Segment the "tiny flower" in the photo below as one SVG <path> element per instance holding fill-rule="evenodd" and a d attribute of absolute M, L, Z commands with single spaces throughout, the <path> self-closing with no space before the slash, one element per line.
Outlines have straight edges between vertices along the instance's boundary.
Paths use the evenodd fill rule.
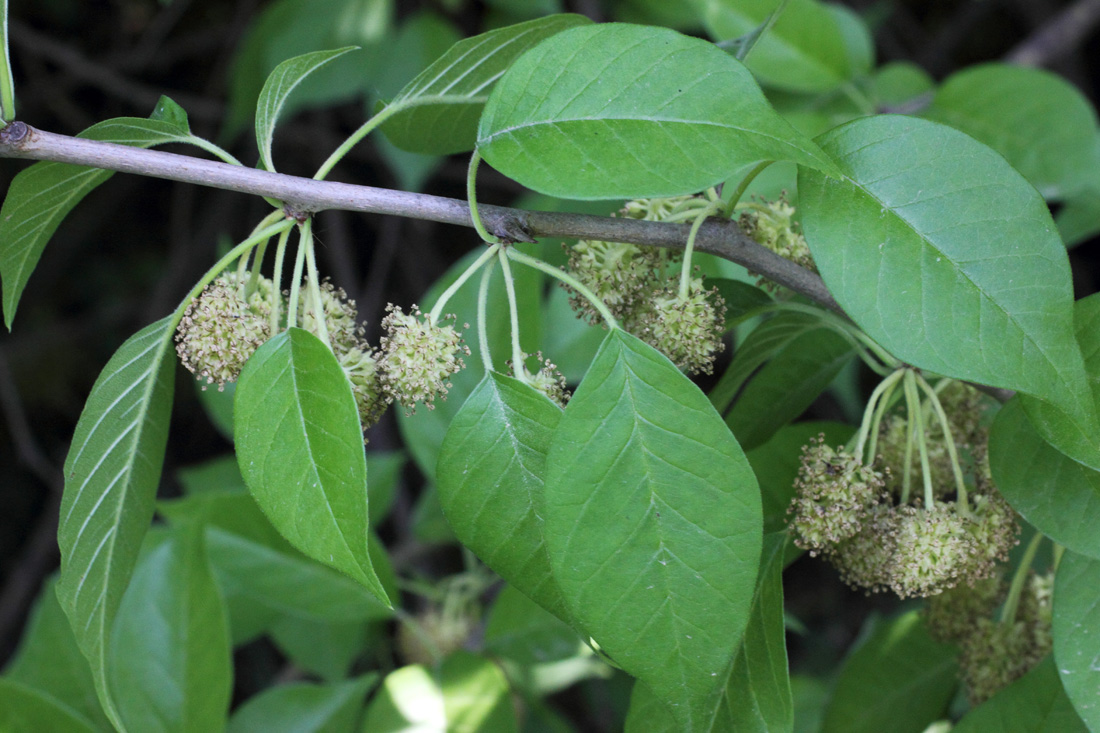
<path fill-rule="evenodd" d="M 929 507 L 902 506 L 899 510 L 900 517 L 894 558 L 890 572 L 890 586 L 900 598 L 935 595 L 955 586 L 969 569 L 971 559 L 978 551 L 975 541 L 967 531 L 967 521 L 957 514 L 954 503 L 937 503 Z"/>
<path fill-rule="evenodd" d="M 869 593 L 885 591 L 891 585 L 893 565 L 898 539 L 901 518 L 896 508 L 882 502 L 873 506 L 863 520 L 861 530 L 846 540 L 827 548 L 827 557 L 840 574 L 842 580 L 850 586 L 863 589 Z"/>
<path fill-rule="evenodd" d="M 687 294 L 681 297 L 677 288 L 669 288 L 655 294 L 644 307 L 623 323 L 627 329 L 666 355 L 678 367 L 692 373 L 711 373 L 716 354 L 725 349 L 721 339 L 725 328 L 725 303 L 716 289 L 704 290 L 702 277 L 691 279 Z"/>
<path fill-rule="evenodd" d="M 818 272 L 811 253 L 806 241 L 793 217 L 795 210 L 783 196 L 779 200 L 752 205 L 742 213 L 739 222 L 742 230 L 759 244 L 813 272 Z M 775 288 L 773 284 L 762 280 L 762 284 Z"/>
<path fill-rule="evenodd" d="M 381 372 L 382 387 L 387 398 L 400 403 L 411 412 L 419 402 L 434 410 L 434 400 L 437 395 L 445 397 L 450 387 L 449 377 L 465 366 L 460 354 L 470 354 L 469 349 L 464 346 L 460 334 L 451 326 L 430 323 L 415 304 L 407 315 L 399 307 L 389 304 L 382 325 L 389 335 L 382 337 L 378 365 Z"/>
<path fill-rule="evenodd" d="M 535 357 L 544 366 L 534 375 L 528 374 L 528 383 L 533 387 L 541 392 L 558 405 L 564 407 L 571 396 L 567 389 L 567 383 L 564 376 L 549 358 L 544 359 L 540 351 Z M 514 375 L 515 373 L 515 365 L 511 365 Z"/>
<path fill-rule="evenodd" d="M 188 307 L 177 329 L 175 339 L 181 363 L 199 379 L 223 389 L 226 383 L 236 381 L 246 361 L 271 335 L 269 320 L 272 283 L 267 278 L 259 277 L 253 293 L 246 299 L 245 293 L 250 277 L 247 272 L 240 279 L 235 272 L 224 274 L 211 283 Z"/>
<path fill-rule="evenodd" d="M 959 643 L 968 637 L 978 619 L 990 618 L 1007 590 L 1003 581 L 998 577 L 988 577 L 971 584 L 961 584 L 936 595 L 930 596 L 922 613 L 926 629 L 932 638 L 945 643 Z"/>
<path fill-rule="evenodd" d="M 684 204 L 699 197 L 692 195 L 686 195 L 677 197 L 638 199 L 627 202 L 620 213 L 627 218 L 654 221 L 664 221 L 680 207 Z"/>
<path fill-rule="evenodd" d="M 601 301 L 605 304 L 616 318 L 621 318 L 635 308 L 638 302 L 653 286 L 663 265 L 659 251 L 630 244 L 589 240 L 581 240 L 569 248 L 568 270 Z M 591 323 L 601 322 L 602 317 L 588 299 L 576 292 L 571 292 L 570 301 L 575 311 Z"/>

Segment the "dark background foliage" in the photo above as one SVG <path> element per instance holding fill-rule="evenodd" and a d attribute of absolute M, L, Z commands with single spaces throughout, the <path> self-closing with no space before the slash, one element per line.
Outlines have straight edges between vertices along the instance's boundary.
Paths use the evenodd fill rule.
<path fill-rule="evenodd" d="M 62 463 L 81 408 L 98 371 L 124 338 L 174 307 L 228 241 L 240 239 L 268 207 L 263 201 L 238 194 L 120 175 L 96 191 L 64 221 L 29 283 L 13 333 L 0 335 L 0 537 L 0 665 L 14 651 L 30 606 L 44 579 L 57 565 L 56 527 Z M 257 158 L 249 128 L 230 133 L 224 127 L 235 55 L 251 21 L 269 4 L 255 0 L 12 0 L 10 30 L 20 118 L 42 129 L 70 134 L 111 116 L 147 116 L 162 93 L 187 109 L 195 133 L 219 141 L 249 165 Z M 912 60 L 940 79 L 968 64 L 1023 56 L 1066 77 L 1095 103 L 1100 96 L 1100 34 L 1089 32 L 1100 15 L 1100 3 L 1047 0 L 848 0 L 873 26 L 879 61 Z M 357 300 L 372 342 L 386 302 L 415 303 L 435 278 L 478 241 L 472 231 L 418 221 L 326 211 L 318 219 L 320 267 Z M 804 557 L 785 575 L 788 610 L 816 633 L 790 639 L 792 668 L 810 673 L 835 664 L 869 612 L 896 604 L 847 590 L 824 564 Z M 465 34 L 524 17 L 507 15 L 509 6 L 535 13 L 566 10 L 605 20 L 646 7 L 675 7 L 641 0 L 554 0 L 528 3 L 397 0 L 399 18 L 430 8 L 443 15 Z M 276 136 L 275 158 L 284 172 L 308 175 L 365 116 L 362 100 L 294 115 Z M 204 414 L 191 379 L 179 379 L 162 495 L 175 494 L 174 469 L 225 452 L 229 447 Z M 454 569 L 452 553 L 423 547 L 410 533 L 412 510 L 423 479 L 408 468 L 395 509 L 382 532 L 396 559 L 435 576 Z M 337 179 L 388 187 L 402 186 L 378 148 L 362 144 L 337 171 Z M 259 642 L 238 657 L 238 695 L 264 685 L 282 666 L 277 652 Z M 1097 290 L 1097 243 L 1092 240 L 1072 250 L 1079 298 Z M 465 159 L 447 160 L 425 184 L 425 191 L 463 197 Z M 521 192 L 514 184 L 486 170 L 480 198 L 489 202 L 509 203 Z M 1037 32 L 1072 5 L 1085 14 L 1064 33 L 1046 41 Z M 372 431 L 370 450 L 396 448 L 400 441 L 391 415 Z M 5 186 L 24 164 L 8 160 L 0 164 L 0 186 Z M 815 417 L 834 417 L 836 408 L 824 397 L 811 411 Z M 385 56 L 369 73 L 385 74 Z"/>

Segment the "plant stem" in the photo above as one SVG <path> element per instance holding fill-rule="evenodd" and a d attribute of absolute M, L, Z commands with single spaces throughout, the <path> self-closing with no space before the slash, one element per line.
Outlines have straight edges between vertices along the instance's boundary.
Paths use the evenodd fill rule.
<path fill-rule="evenodd" d="M 287 210 L 307 214 L 327 209 L 336 209 L 394 215 L 472 227 L 468 202 L 455 199 L 297 177 L 182 155 L 42 132 L 18 121 L 0 130 L 0 157 L 56 161 L 156 177 L 270 197 L 287 203 Z M 669 248 L 682 248 L 689 230 L 685 225 L 632 219 L 559 212 L 538 212 L 483 205 L 478 209 L 488 230 L 527 238 L 554 237 L 610 241 Z M 830 309 L 842 312 L 819 276 L 759 245 L 741 231 L 735 222 L 710 219 L 700 228 L 694 249 L 707 252 L 739 264 Z"/>
<path fill-rule="evenodd" d="M 914 424 L 921 465 L 924 493 L 924 504 L 926 510 L 931 509 L 935 501 L 930 465 L 927 448 L 927 442 L 921 405 L 914 372 L 906 368 L 904 384 L 908 420 Z"/>
<path fill-rule="evenodd" d="M 313 180 L 323 180 L 339 161 L 343 159 L 350 150 L 378 126 L 403 107 L 396 105 L 390 105 L 364 123 L 354 132 L 338 147 L 328 157 L 313 176 Z"/>
<path fill-rule="evenodd" d="M 0 71 L 0 125 L 16 119 L 16 111 L 14 91 L 14 83 L 10 60 L 8 30 L 8 0 L 0 0 L 0 54 L 0 63 L 2 67 Z"/>
<path fill-rule="evenodd" d="M 1000 622 L 1005 623 L 1011 623 L 1015 621 L 1018 607 L 1023 588 L 1040 544 L 1044 536 L 1041 532 L 1036 531 L 1029 543 L 1012 579 L 1007 596 L 1001 611 Z"/>
<path fill-rule="evenodd" d="M 315 261 L 314 238 L 312 234 L 312 218 L 305 220 L 301 227 L 301 246 L 305 247 L 307 269 L 308 285 L 313 306 L 314 315 L 320 338 L 331 350 L 332 346 L 327 327 L 320 287 L 320 280 Z"/>
<path fill-rule="evenodd" d="M 474 229 L 484 241 L 493 244 L 497 244 L 501 241 L 485 229 L 479 213 L 476 197 L 476 175 L 480 160 L 480 153 L 475 149 L 471 155 L 467 175 L 467 197 L 471 219 Z"/>
<path fill-rule="evenodd" d="M 930 386 L 921 374 L 916 374 L 916 383 L 926 395 L 928 401 L 939 420 L 951 463 L 952 470 L 956 486 L 956 501 L 958 514 L 965 518 L 970 515 L 967 491 L 960 465 L 956 445 L 946 414 L 938 398 L 937 391 Z"/>
<path fill-rule="evenodd" d="M 738 203 L 753 180 L 765 169 L 773 163 L 773 161 L 763 161 L 753 168 L 742 180 L 732 194 L 723 211 L 723 216 L 728 219 L 731 218 Z"/>
<path fill-rule="evenodd" d="M 488 290 L 493 269 L 490 265 L 483 269 L 478 291 L 477 328 L 481 358 L 485 373 L 490 372 L 493 367 L 487 333 L 487 312 Z"/>
<path fill-rule="evenodd" d="M 494 256 L 500 245 L 490 245 L 441 295 L 429 313 L 429 323 L 433 324 L 437 323 L 444 307 L 457 290 L 479 269 Z"/>
<path fill-rule="evenodd" d="M 501 265 L 509 306 L 511 342 L 513 369 L 513 375 L 522 382 L 528 383 L 527 372 L 525 367 L 523 353 L 520 346 L 519 321 L 518 310 L 515 292 L 514 281 L 505 248 L 499 248 L 498 257 Z"/>
<path fill-rule="evenodd" d="M 272 273 L 272 300 L 270 309 L 271 313 L 269 322 L 271 333 L 275 335 L 279 330 L 279 323 L 282 299 L 282 278 L 286 246 L 291 232 L 291 227 L 289 226 L 280 233 L 276 251 L 275 261 Z"/>
<path fill-rule="evenodd" d="M 540 270 L 548 274 L 576 290 L 591 303 L 601 315 L 609 329 L 619 328 L 619 324 L 603 302 L 597 297 L 585 286 L 573 277 L 560 269 L 542 261 L 519 252 L 513 248 L 508 248 L 507 253 L 510 258 L 521 263 Z"/>
<path fill-rule="evenodd" d="M 868 401 L 857 437 L 855 451 L 855 455 L 863 459 L 864 451 L 872 425 L 876 404 L 885 392 L 893 390 L 898 380 L 902 378 L 904 370 L 897 370 L 885 378 L 873 391 Z"/>
<path fill-rule="evenodd" d="M 299 237 L 291 283 L 289 298 L 287 324 L 287 329 L 298 326 L 298 309 L 300 297 L 300 289 L 305 253 L 304 239 L 301 234 L 301 229 L 299 229 Z"/>
<path fill-rule="evenodd" d="M 692 224 L 685 247 L 681 270 L 678 295 L 681 300 L 686 300 L 689 294 L 689 288 L 691 280 L 692 267 L 691 263 L 695 240 L 700 227 L 708 217 L 717 211 L 717 207 L 710 205 L 698 212 Z"/>

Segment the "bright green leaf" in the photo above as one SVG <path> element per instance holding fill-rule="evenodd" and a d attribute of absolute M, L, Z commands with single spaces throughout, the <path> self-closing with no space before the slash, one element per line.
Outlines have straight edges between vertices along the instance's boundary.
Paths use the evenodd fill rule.
<path fill-rule="evenodd" d="M 1048 657 L 1025 675 L 970 712 L 952 729 L 952 733 L 1033 733 L 1037 731 L 1064 733 L 1085 733 L 1088 729 L 1075 712 L 1061 684 L 1052 658 Z"/>
<path fill-rule="evenodd" d="M 110 725 L 102 710 L 88 663 L 78 647 L 71 627 L 57 599 L 55 578 L 51 578 L 44 585 L 25 629 L 20 646 L 5 670 L 4 677 L 37 690 L 61 703 L 102 730 L 110 730 Z"/>
<path fill-rule="evenodd" d="M 787 533 L 775 533 L 765 538 L 763 555 L 748 626 L 724 685 L 711 700 L 712 718 L 700 730 L 709 733 L 723 733 L 727 731 L 773 733 L 793 730 L 794 718 L 785 641 L 782 579 Z M 636 682 L 626 723 L 626 733 L 676 733 L 680 730 L 666 707 L 641 683 Z"/>
<path fill-rule="evenodd" d="M 486 375 L 452 421 L 441 448 L 437 468 L 436 484 L 442 508 L 458 539 L 504 579 L 559 618 L 569 618 L 561 592 L 553 578 L 543 538 L 542 513 L 545 458 L 555 431 L 563 411 L 535 388 L 495 372 Z"/>
<path fill-rule="evenodd" d="M 803 413 L 834 380 L 844 366 L 852 361 L 856 354 L 853 344 L 833 329 L 822 327 L 801 333 L 782 346 L 761 369 L 752 376 L 725 418 L 726 423 L 745 450 L 751 450 L 764 444 L 782 427 Z M 745 352 L 743 348 L 738 351 L 738 356 Z"/>
<path fill-rule="evenodd" d="M 390 602 L 371 564 L 367 549 L 368 513 L 366 463 L 357 408 L 351 386 L 331 350 L 319 339 L 303 329 L 293 328 L 265 342 L 247 362 L 238 381 L 235 403 L 236 443 L 239 466 L 251 493 L 276 528 L 300 551 L 359 580 L 387 606 Z"/>
<path fill-rule="evenodd" d="M 910 62 L 896 61 L 885 64 L 877 69 L 870 83 L 869 91 L 878 107 L 896 106 L 914 102 L 916 98 L 935 89 L 935 80 L 922 68 Z"/>
<path fill-rule="evenodd" d="M 921 115 L 964 131 L 997 151 L 1047 198 L 1061 198 L 1095 178 L 1099 162 L 1094 144 L 1097 134 L 1097 115 L 1088 99 L 1065 79 L 1045 70 L 1006 64 L 986 64 L 968 68 L 949 77 L 937 91 L 931 105 Z"/>
<path fill-rule="evenodd" d="M 843 308 L 871 337 L 903 361 L 948 376 L 1027 392 L 1082 416 L 1090 409 L 1081 354 L 1073 335 L 1073 294 L 1068 261 L 1045 204 L 1035 190 L 993 150 L 946 126 L 914 118 L 886 115 L 859 119 L 828 132 L 817 140 L 844 170 L 846 181 L 831 180 L 814 171 L 800 170 L 799 188 L 805 234 L 823 278 Z"/>
<path fill-rule="evenodd" d="M 194 524 L 178 527 L 168 539 L 146 554 L 139 563 L 115 618 L 108 659 L 108 680 L 121 718 L 129 730 L 204 733 L 224 730 L 232 689 L 232 659 L 225 607 L 206 558 L 201 526 Z"/>
<path fill-rule="evenodd" d="M 40 690 L 32 688 L 12 679 L 0 678 L 0 729 L 7 733 L 43 733 L 49 731 L 55 731 L 67 733 L 96 733 L 100 730 L 74 710 L 60 701 Z"/>
<path fill-rule="evenodd" d="M 288 59 L 277 66 L 268 77 L 260 93 L 257 103 L 255 119 L 256 138 L 262 164 L 268 171 L 276 171 L 271 155 L 271 149 L 276 123 L 288 97 L 301 82 L 309 75 L 337 57 L 356 49 L 354 46 L 345 48 L 308 53 Z"/>
<path fill-rule="evenodd" d="M 1070 552 L 1063 555 L 1058 567 L 1055 586 L 1053 623 L 1054 659 L 1062 684 L 1078 715 L 1093 729 L 1100 729 L 1100 669 L 1097 664 L 1100 652 L 1100 602 L 1095 589 L 1100 588 L 1100 560 Z"/>
<path fill-rule="evenodd" d="M 476 146 L 478 120 L 494 85 L 519 56 L 540 42 L 566 29 L 591 23 L 585 16 L 566 14 L 546 17 L 493 30 L 458 42 L 401 90 L 384 108 L 394 110 L 393 116 L 380 127 L 389 140 L 403 150 L 440 155 L 469 151 Z"/>
<path fill-rule="evenodd" d="M 368 627 L 363 622 L 318 622 L 293 616 L 284 616 L 274 621 L 268 630 L 271 640 L 289 661 L 297 667 L 328 682 L 338 682 L 346 679 L 353 662 L 363 652 L 367 642 Z"/>
<path fill-rule="evenodd" d="M 162 95 L 150 116 L 150 120 L 166 123 L 176 128 L 179 134 L 185 136 L 191 135 L 188 117 L 186 111 L 177 103 L 169 97 Z"/>
<path fill-rule="evenodd" d="M 664 357 L 631 335 L 617 329 L 611 332 L 566 410 L 555 434 L 547 461 L 544 530 L 554 574 L 578 623 L 618 665 L 647 684 L 658 697 L 675 709 L 676 720 L 689 729 L 701 725 L 701 707 L 720 684 L 747 623 L 762 539 L 758 487 L 742 451 L 703 394 Z"/>
<path fill-rule="evenodd" d="M 378 694 L 368 707 L 360 733 L 397 733 L 401 732 L 436 733 L 516 733 L 518 729 L 508 683 L 500 669 L 490 661 L 466 652 L 459 652 L 447 657 L 435 674 L 419 664 L 404 667 L 387 675 Z"/>
<path fill-rule="evenodd" d="M 772 29 L 759 42 L 748 57 L 747 66 L 765 85 L 798 92 L 819 92 L 835 89 L 852 76 L 852 70 L 844 32 L 836 15 L 825 5 L 814 0 L 790 0 Z M 703 15 L 705 25 L 713 40 L 722 41 L 745 35 L 763 22 L 781 0 L 695 0 Z"/>
<path fill-rule="evenodd" d="M 1042 532 L 1074 552 L 1100 559 L 1100 535 L 1096 532 L 1100 523 L 1100 472 L 1071 459 L 1044 440 L 1028 419 L 1019 399 L 1013 399 L 1000 410 L 993 425 L 989 439 L 989 462 L 996 485 L 1015 510 Z"/>
<path fill-rule="evenodd" d="M 6 326 L 11 327 L 22 292 L 47 243 L 63 219 L 87 194 L 112 176 L 112 171 L 54 162 L 38 162 L 14 176 L 0 211 L 0 272 L 3 282 L 3 303 Z M 80 133 L 77 137 L 143 148 L 173 142 L 193 142 L 191 135 L 182 133 L 175 121 L 135 118 L 119 118 L 98 123 Z"/>
<path fill-rule="evenodd" d="M 911 611 L 892 620 L 879 623 L 864 642 L 849 655 L 842 666 L 832 698 L 825 713 L 822 733 L 877 733 L 888 730 L 894 733 L 918 733 L 943 715 L 957 687 L 956 648 L 932 640 L 924 629 L 917 611 Z"/>
<path fill-rule="evenodd" d="M 234 714 L 227 729 L 227 733 L 352 733 L 362 708 L 364 697 L 377 681 L 377 675 L 372 673 L 346 682 L 322 685 L 300 682 L 273 687 L 246 701 Z"/>
<path fill-rule="evenodd" d="M 834 174 L 835 167 L 812 142 L 795 131 L 774 112 L 744 66 L 709 43 L 660 28 L 614 24 L 577 27 L 555 35 L 518 59 L 493 90 L 479 123 L 478 150 L 494 168 L 534 190 L 561 198 L 586 199 L 634 198 L 692 193 L 722 182 L 747 163 L 764 160 L 790 160 Z"/>
<path fill-rule="evenodd" d="M 65 485 L 60 510 L 58 538 L 62 561 L 57 593 L 82 651 L 89 660 L 101 702 L 111 717 L 111 707 L 106 686 L 106 658 L 113 621 L 136 562 L 141 543 L 150 523 L 165 450 L 172 399 L 175 361 L 172 347 L 173 321 L 169 316 L 139 331 L 119 348 L 98 377 L 76 427 L 72 444 L 64 466 Z"/>

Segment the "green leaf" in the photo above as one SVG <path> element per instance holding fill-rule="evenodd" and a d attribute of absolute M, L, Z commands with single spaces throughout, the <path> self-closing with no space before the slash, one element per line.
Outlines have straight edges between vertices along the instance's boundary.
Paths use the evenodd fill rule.
<path fill-rule="evenodd" d="M 935 89 L 936 82 L 924 69 L 910 62 L 896 61 L 885 64 L 878 68 L 870 82 L 869 92 L 878 107 L 891 107 L 911 103 L 918 97 Z"/>
<path fill-rule="evenodd" d="M 484 373 L 480 367 L 483 362 L 478 341 L 472 330 L 467 337 L 473 354 L 466 358 L 467 367 L 453 376 L 451 388 L 445 400 L 436 402 L 434 410 L 420 409 L 413 415 L 397 410 L 398 425 L 406 447 L 425 476 L 435 476 L 438 454 L 451 421 L 461 408 L 467 398 L 480 383 Z M 542 327 L 540 308 L 543 281 L 541 273 L 532 267 L 513 268 L 521 337 L 521 348 L 530 355 L 539 350 Z M 497 270 L 491 277 L 487 303 L 487 338 L 495 369 L 502 372 L 507 370 L 506 362 L 511 356 L 510 311 L 503 279 Z M 457 324 L 476 324 L 479 277 L 472 277 L 448 300 L 447 311 L 455 315 Z M 483 251 L 473 250 L 457 262 L 425 294 L 420 302 L 433 303 Z M 528 254 L 536 250 L 528 245 L 515 245 Z"/>
<path fill-rule="evenodd" d="M 366 464 L 357 409 L 351 386 L 331 350 L 316 337 L 303 329 L 291 328 L 262 345 L 246 364 L 239 379 L 235 399 L 236 445 L 239 466 L 252 495 L 279 532 L 297 549 L 361 582 L 387 606 L 391 604 L 373 568 L 367 551 L 368 511 Z"/>
<path fill-rule="evenodd" d="M 308 53 L 288 59 L 277 66 L 268 77 L 260 93 L 257 103 L 255 121 L 256 137 L 262 164 L 268 171 L 276 171 L 271 155 L 271 148 L 276 122 L 289 96 L 300 83 L 310 74 L 336 58 L 357 48 L 349 46 L 345 48 Z"/>
<path fill-rule="evenodd" d="M 830 8 L 814 0 L 790 0 L 773 27 L 756 45 L 747 61 L 748 68 L 766 85 L 798 92 L 822 92 L 837 88 L 853 74 L 844 34 L 840 22 Z M 717 42 L 745 35 L 762 23 L 779 4 L 780 0 L 696 0 L 708 32 Z"/>
<path fill-rule="evenodd" d="M 1096 634 L 1100 626 L 1100 610 L 1096 590 L 1100 585 L 1100 560 L 1067 551 L 1059 562 L 1055 585 L 1053 625 L 1054 659 L 1064 689 L 1078 715 L 1094 730 L 1100 728 L 1100 673 L 1096 661 L 1100 656 L 1100 637 Z"/>
<path fill-rule="evenodd" d="M 306 53 L 355 45 L 365 50 L 335 60 L 320 70 L 287 101 L 282 113 L 288 116 L 300 108 L 325 106 L 363 96 L 372 91 L 381 69 L 388 60 L 384 51 L 393 31 L 394 0 L 276 0 L 264 4 L 239 44 L 227 76 L 229 99 L 224 135 L 230 137 L 244 128 L 253 115 L 259 93 L 268 75 L 281 61 Z"/>
<path fill-rule="evenodd" d="M 390 618 L 393 614 L 368 590 L 342 573 L 305 556 L 289 544 L 271 524 L 250 495 L 245 493 L 202 494 L 159 504 L 157 510 L 171 522 L 202 521 L 208 524 L 206 542 L 211 565 L 230 607 L 235 642 L 243 641 L 261 632 L 279 615 L 313 623 L 359 623 Z M 372 563 L 386 588 L 385 576 L 390 573 L 384 553 L 375 552 L 372 542 Z M 257 622 L 237 628 L 236 624 L 240 619 Z M 303 587 L 309 587 L 310 593 L 296 592 Z M 268 612 L 259 614 L 254 611 L 262 607 Z"/>
<path fill-rule="evenodd" d="M 271 640 L 294 666 L 327 682 L 338 682 L 347 678 L 353 662 L 366 649 L 368 628 L 363 622 L 318 622 L 291 616 L 284 616 L 274 621 L 268 630 Z"/>
<path fill-rule="evenodd" d="M 140 561 L 115 618 L 108 660 L 108 679 L 120 716 L 130 731 L 206 732 L 224 730 L 232 689 L 232 662 L 226 611 L 206 558 L 200 524 L 179 527 Z"/>
<path fill-rule="evenodd" d="M 578 635 L 574 629 L 536 604 L 513 586 L 507 584 L 494 601 L 485 629 L 484 648 L 504 669 L 511 684 L 533 697 L 543 697 L 560 691 L 584 679 L 609 676 L 612 671 Z"/>
<path fill-rule="evenodd" d="M 408 84 L 384 107 L 394 114 L 381 127 L 387 138 L 403 150 L 440 155 L 470 151 L 476 146 L 478 120 L 494 85 L 519 56 L 542 41 L 566 29 L 592 23 L 585 16 L 566 14 L 537 19 L 493 30 L 458 42 Z"/>
<path fill-rule="evenodd" d="M 824 280 L 845 311 L 874 339 L 901 360 L 944 375 L 1027 392 L 1081 416 L 1090 412 L 1081 353 L 1073 336 L 1073 294 L 1068 260 L 1044 202 L 1034 189 L 995 152 L 962 133 L 931 121 L 887 115 L 858 119 L 817 138 L 826 152 L 834 156 L 847 177 L 842 183 L 803 168 L 798 176 L 804 231 Z"/>
<path fill-rule="evenodd" d="M 141 543 L 151 520 L 166 444 L 174 378 L 173 319 L 168 316 L 138 332 L 116 351 L 97 379 L 78 422 L 64 468 L 65 483 L 60 510 L 58 536 L 61 558 L 57 595 L 73 629 L 79 647 L 89 661 L 100 699 L 112 722 L 116 722 L 106 685 L 107 653 L 113 621 L 136 562 Z"/>
<path fill-rule="evenodd" d="M 989 438 L 989 462 L 996 485 L 1007 500 L 1028 522 L 1060 544 L 1077 553 L 1100 559 L 1100 535 L 1096 532 L 1100 523 L 1100 473 L 1068 457 L 1045 441 L 1027 417 L 1018 397 L 1004 405 L 995 419 Z"/>
<path fill-rule="evenodd" d="M 3 281 L 3 305 L 6 325 L 11 328 L 22 292 L 47 243 L 63 219 L 87 194 L 112 176 L 112 171 L 54 162 L 38 162 L 14 176 L 0 211 L 0 275 Z M 184 134 L 173 121 L 136 118 L 119 118 L 98 123 L 80 133 L 77 137 L 143 148 L 173 142 L 193 142 L 190 134 Z"/>
<path fill-rule="evenodd" d="M 555 430 L 563 411 L 538 390 L 514 379 L 495 373 L 487 373 L 452 421 L 441 448 L 437 465 L 436 484 L 442 508 L 458 539 L 482 559 L 496 573 L 559 618 L 569 619 L 562 593 L 553 578 L 543 536 L 542 510 L 545 460 Z"/>
<path fill-rule="evenodd" d="M 181 136 L 190 136 L 191 134 L 187 113 L 181 106 L 169 97 L 162 95 L 150 116 L 150 120 L 164 123 L 173 126 Z"/>
<path fill-rule="evenodd" d="M 787 124 L 770 107 L 748 71 L 740 63 L 711 44 L 661 28 L 615 24 L 601 24 L 570 29 L 552 37 L 518 59 L 493 90 L 478 126 L 478 150 L 493 167 L 535 191 L 564 198 L 595 199 L 670 196 L 695 192 L 724 181 L 746 164 L 763 160 L 790 160 L 833 174 L 837 169 L 817 147 Z"/>
<path fill-rule="evenodd" d="M 1032 733 L 1036 731 L 1056 731 L 1060 733 L 1085 733 L 1088 729 L 1074 710 L 1058 678 L 1053 659 L 1049 657 L 1025 675 L 970 712 L 952 729 L 952 733 Z"/>
<path fill-rule="evenodd" d="M 710 733 L 723 733 L 727 731 L 773 733 L 793 730 L 794 716 L 785 641 L 782 577 L 787 536 L 785 532 L 772 534 L 765 538 L 763 556 L 748 626 L 724 685 L 711 701 L 712 717 L 700 730 Z M 626 724 L 626 733 L 676 733 L 680 730 L 668 709 L 641 683 L 635 683 Z"/>
<path fill-rule="evenodd" d="M 1004 64 L 987 64 L 968 68 L 949 77 L 938 90 L 930 106 L 922 112 L 923 116 L 955 127 L 996 150 L 1047 198 L 1061 198 L 1094 179 L 1099 159 L 1096 154 L 1097 115 L 1088 99 L 1062 77 L 1040 69 Z"/>
<path fill-rule="evenodd" d="M 352 733 L 362 707 L 365 695 L 377 683 L 377 675 L 372 673 L 346 682 L 322 685 L 302 682 L 282 685 L 268 689 L 245 702 L 234 714 L 227 729 L 227 733 L 252 733 L 260 731 L 267 733 Z"/>
<path fill-rule="evenodd" d="M 466 652 L 458 652 L 446 658 L 434 674 L 421 665 L 403 667 L 387 675 L 377 695 L 368 707 L 361 733 L 396 733 L 415 730 L 420 733 L 515 733 L 518 729 L 508 683 L 500 669 L 490 661 Z"/>
<path fill-rule="evenodd" d="M 890 621 L 876 625 L 868 638 L 849 655 L 842 666 L 833 695 L 825 714 L 822 733 L 877 733 L 888 730 L 894 733 L 919 733 L 944 714 L 957 686 L 956 647 L 933 641 L 924 629 L 917 611 L 910 611 Z"/>
<path fill-rule="evenodd" d="M 247 489 L 234 454 L 228 454 L 197 464 L 193 464 L 178 470 L 176 477 L 186 495 L 213 494 L 232 492 L 245 493 Z"/>
<path fill-rule="evenodd" d="M 826 445 L 835 446 L 844 445 L 855 431 L 852 426 L 831 422 L 805 422 L 786 426 L 777 431 L 768 442 L 747 452 L 747 457 L 760 485 L 761 491 L 765 532 L 780 532 L 786 529 L 788 516 L 787 511 L 795 494 L 794 483 L 797 477 L 802 455 L 801 448 L 809 444 L 811 440 L 823 434 Z"/>
<path fill-rule="evenodd" d="M 71 708 L 44 692 L 25 685 L 15 680 L 0 678 L 0 729 L 7 733 L 42 733 L 46 731 L 55 731 L 67 733 L 95 733 L 103 729 L 97 728 Z"/>
<path fill-rule="evenodd" d="M 26 627 L 19 647 L 4 674 L 5 678 L 35 689 L 60 703 L 103 731 L 111 728 L 98 700 L 95 684 L 88 663 L 77 645 L 73 632 L 56 596 L 56 578 L 51 578 L 44 584 Z"/>
<path fill-rule="evenodd" d="M 751 450 L 764 444 L 782 427 L 803 413 L 835 379 L 843 367 L 855 357 L 856 351 L 851 342 L 831 328 L 819 327 L 799 334 L 780 347 L 767 363 L 752 376 L 725 418 L 726 423 L 745 450 Z M 738 351 L 738 358 L 745 352 L 743 348 Z"/>
<path fill-rule="evenodd" d="M 557 427 L 547 460 L 544 530 L 553 571 L 574 617 L 618 665 L 647 684 L 658 697 L 675 709 L 676 720 L 688 730 L 701 725 L 700 708 L 718 685 L 735 652 L 747 622 L 760 552 L 761 514 L 758 487 L 742 451 L 703 394 L 663 356 L 624 331 L 611 331 Z"/>

